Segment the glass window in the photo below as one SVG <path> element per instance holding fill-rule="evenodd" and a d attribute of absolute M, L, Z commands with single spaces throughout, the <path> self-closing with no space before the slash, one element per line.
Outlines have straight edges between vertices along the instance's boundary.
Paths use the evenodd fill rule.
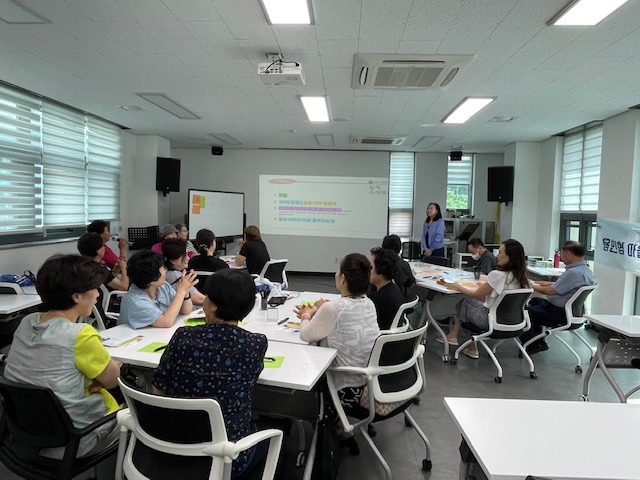
<path fill-rule="evenodd" d="M 389 197 L 389 220 L 388 233 L 397 235 L 403 238 L 411 238 L 413 230 L 413 199 L 415 170 L 414 153 L 394 152 L 390 154 Z"/>
<path fill-rule="evenodd" d="M 25 92 L 0 84 L 0 245 L 76 236 L 77 230 L 93 219 L 118 220 L 120 213 L 120 128 L 72 109 Z"/>
<path fill-rule="evenodd" d="M 447 197 L 445 209 L 450 210 L 455 210 L 464 213 L 470 213 L 472 210 L 472 191 L 473 169 L 473 155 L 463 155 L 461 161 L 448 161 Z"/>
<path fill-rule="evenodd" d="M 588 128 L 583 127 L 565 135 L 563 149 L 561 195 L 561 211 L 566 212 L 572 211 L 579 212 L 597 212 L 598 202 L 600 169 L 602 146 L 602 125 Z"/>

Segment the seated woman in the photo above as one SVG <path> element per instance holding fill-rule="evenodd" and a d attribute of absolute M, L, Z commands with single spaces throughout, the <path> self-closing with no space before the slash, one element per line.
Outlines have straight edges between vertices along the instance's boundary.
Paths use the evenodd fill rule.
<path fill-rule="evenodd" d="M 202 229 L 197 232 L 196 239 L 197 248 L 200 255 L 195 256 L 190 259 L 188 267 L 191 270 L 213 272 L 223 269 L 229 268 L 228 264 L 222 260 L 215 257 L 216 245 L 216 235 L 210 230 L 206 229 Z"/>
<path fill-rule="evenodd" d="M 252 394 L 254 386 L 264 366 L 264 358 L 267 348 L 267 338 L 262 334 L 252 333 L 237 326 L 252 309 L 255 299 L 255 285 L 251 277 L 240 271 L 228 269 L 221 271 L 207 280 L 205 287 L 207 294 L 204 304 L 205 325 L 178 328 L 164 352 L 153 378 L 153 390 L 155 394 L 191 398 L 212 398 L 219 402 L 224 417 L 227 434 L 230 441 L 235 441 L 257 430 L 251 419 Z M 265 453 L 259 445 L 241 454 L 232 464 L 232 478 L 248 471 L 261 460 Z"/>
<path fill-rule="evenodd" d="M 412 287 L 416 282 L 413 271 L 410 266 L 400 255 L 402 247 L 400 236 L 393 234 L 384 237 L 381 245 L 383 249 L 389 249 L 396 253 L 396 272 L 394 275 L 394 281 L 403 293 L 405 300 L 408 299 L 408 288 Z"/>
<path fill-rule="evenodd" d="M 338 353 L 331 366 L 347 366 L 366 367 L 375 341 L 380 334 L 374 303 L 365 294 L 369 286 L 371 265 L 369 261 L 363 254 L 351 253 L 344 257 L 335 276 L 335 284 L 341 295 L 338 300 L 331 301 L 321 300 L 317 302 L 315 307 L 303 306 L 296 307 L 296 315 L 301 319 L 300 330 L 300 339 L 309 342 L 316 342 L 320 341 L 320 345 L 335 348 Z M 359 415 L 362 409 L 358 404 L 366 381 L 362 376 L 354 374 L 339 373 L 334 375 L 335 385 L 346 413 Z"/>
<path fill-rule="evenodd" d="M 157 243 L 152 246 L 151 249 L 154 253 L 161 254 L 162 252 L 162 241 L 172 238 L 178 238 L 178 231 L 173 224 L 165 224 L 160 228 L 159 232 L 161 241 Z"/>
<path fill-rule="evenodd" d="M 453 345 L 458 345 L 458 335 L 463 321 L 469 322 L 486 331 L 489 327 L 488 312 L 495 299 L 505 290 L 524 288 L 529 288 L 529 282 L 526 275 L 527 270 L 523 246 L 517 240 L 510 239 L 500 244 L 497 260 L 499 269 L 489 272 L 486 283 L 481 284 L 476 290 L 469 289 L 457 283 L 447 284 L 447 288 L 459 291 L 469 297 L 462 300 L 456 305 L 456 319 L 453 327 L 447 336 L 447 341 Z M 462 352 L 472 358 L 477 359 L 479 356 L 476 343 L 474 342 Z M 437 341 L 442 341 L 439 337 Z"/>
<path fill-rule="evenodd" d="M 243 242 L 239 253 L 236 257 L 236 266 L 246 266 L 250 274 L 260 274 L 264 266 L 270 259 L 266 246 L 262 240 L 259 228 L 255 225 L 251 225 L 246 227 L 244 232 L 245 238 Z"/>
<path fill-rule="evenodd" d="M 101 337 L 91 325 L 77 322 L 79 318 L 89 316 L 98 298 L 98 286 L 104 281 L 106 274 L 105 268 L 91 259 L 75 255 L 61 255 L 48 258 L 37 273 L 36 289 L 41 298 L 46 312 L 28 314 L 21 322 L 14 334 L 11 350 L 8 356 L 4 375 L 8 380 L 51 388 L 69 415 L 75 427 L 82 428 L 119 409 L 117 402 L 107 390 L 116 387 L 120 369 L 101 343 Z M 81 441 L 78 451 L 78 457 L 96 454 L 117 440 L 119 433 L 115 420 L 100 427 Z M 52 448 L 42 452 L 45 456 L 61 459 L 64 453 L 63 448 Z"/>
<path fill-rule="evenodd" d="M 189 239 L 189 232 L 188 228 L 186 224 L 176 224 L 175 226 L 178 232 L 176 237 L 183 239 L 186 243 L 186 247 L 187 255 L 189 259 L 198 254 L 197 250 Z"/>
<path fill-rule="evenodd" d="M 373 302 L 377 313 L 377 321 L 380 329 L 385 331 L 389 329 L 399 308 L 404 302 L 404 298 L 402 292 L 393 280 L 396 267 L 396 260 L 397 256 L 394 252 L 378 247 L 371 249 L 371 264 L 372 266 L 370 278 L 371 284 L 375 287 L 368 295 Z"/>
<path fill-rule="evenodd" d="M 197 282 L 195 273 L 182 272 L 181 277 L 175 285 L 175 291 L 166 281 L 166 270 L 161 256 L 149 250 L 142 250 L 135 253 L 129 261 L 128 269 L 131 285 L 128 292 L 122 297 L 121 309 L 118 324 L 130 324 L 132 328 L 136 329 L 150 326 L 166 328 L 171 327 L 179 314 L 186 314 L 191 313 L 193 306 L 189 291 Z"/>
<path fill-rule="evenodd" d="M 164 264 L 167 270 L 166 275 L 166 282 L 173 287 L 181 278 L 183 273 L 187 268 L 189 261 L 186 250 L 186 243 L 182 238 L 166 239 L 162 244 L 162 252 L 164 259 Z M 190 290 L 191 300 L 194 305 L 201 306 L 205 297 L 194 285 Z"/>

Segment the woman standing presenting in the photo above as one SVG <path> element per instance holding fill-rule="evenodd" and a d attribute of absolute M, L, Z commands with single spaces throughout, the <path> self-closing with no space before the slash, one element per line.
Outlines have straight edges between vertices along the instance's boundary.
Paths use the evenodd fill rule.
<path fill-rule="evenodd" d="M 427 217 L 423 225 L 421 241 L 422 252 L 425 257 L 433 256 L 436 257 L 445 257 L 444 242 L 444 238 L 445 226 L 440 207 L 438 203 L 429 203 L 426 213 Z"/>

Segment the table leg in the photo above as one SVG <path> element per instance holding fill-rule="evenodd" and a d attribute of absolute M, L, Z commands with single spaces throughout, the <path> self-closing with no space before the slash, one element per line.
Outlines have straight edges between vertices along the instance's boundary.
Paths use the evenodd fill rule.
<path fill-rule="evenodd" d="M 455 314 L 455 306 L 461 299 L 459 295 L 454 295 L 440 294 L 436 292 L 429 291 L 425 301 L 425 308 L 430 324 L 436 329 L 437 335 L 443 339 L 443 350 L 442 361 L 446 363 L 449 359 L 450 346 L 445 333 L 442 328 L 435 319 L 436 316 L 444 318 Z"/>
<path fill-rule="evenodd" d="M 609 371 L 605 364 L 604 357 L 604 352 L 612 336 L 611 332 L 607 330 L 602 330 L 598 336 L 598 342 L 596 352 L 590 363 L 589 368 L 585 376 L 583 383 L 583 393 L 580 398 L 582 400 L 588 400 L 588 396 L 590 379 L 596 367 L 599 365 L 602 372 L 607 380 L 613 388 L 621 403 L 627 403 L 627 398 Z"/>

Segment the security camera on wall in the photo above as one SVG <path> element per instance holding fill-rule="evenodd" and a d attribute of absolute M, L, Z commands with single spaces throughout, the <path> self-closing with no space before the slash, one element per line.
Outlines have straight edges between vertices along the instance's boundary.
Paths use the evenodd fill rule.
<path fill-rule="evenodd" d="M 223 147 L 221 146 L 212 146 L 211 149 L 211 154 L 214 155 L 223 155 Z"/>

